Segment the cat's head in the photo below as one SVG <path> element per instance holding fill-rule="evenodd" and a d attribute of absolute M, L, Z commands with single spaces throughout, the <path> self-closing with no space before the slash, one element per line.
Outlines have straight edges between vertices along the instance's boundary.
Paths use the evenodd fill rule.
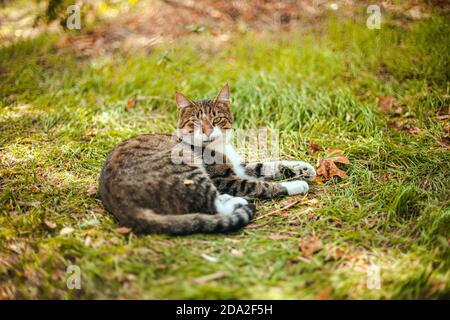
<path fill-rule="evenodd" d="M 232 126 L 233 118 L 230 108 L 230 91 L 228 85 L 225 85 L 214 99 L 209 99 L 192 101 L 181 93 L 176 92 L 176 102 L 179 109 L 178 136 L 183 137 L 183 139 L 192 141 L 193 140 L 204 143 L 222 140 L 230 135 Z"/>

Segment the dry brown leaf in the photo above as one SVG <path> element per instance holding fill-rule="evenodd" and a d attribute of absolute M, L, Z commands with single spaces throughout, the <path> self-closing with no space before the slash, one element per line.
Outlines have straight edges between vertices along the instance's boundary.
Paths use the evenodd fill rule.
<path fill-rule="evenodd" d="M 127 104 L 127 109 L 131 109 L 135 107 L 138 101 L 137 97 L 134 97 L 128 101 Z"/>
<path fill-rule="evenodd" d="M 392 120 L 388 120 L 388 122 L 387 122 L 389 126 L 395 128 L 400 129 L 402 128 L 402 124 L 398 121 L 394 120 L 390 119 Z"/>
<path fill-rule="evenodd" d="M 396 106 L 397 104 L 397 103 L 396 99 L 390 96 L 379 96 L 378 99 L 378 104 L 377 102 L 378 107 L 383 113 L 388 114 L 392 108 Z"/>
<path fill-rule="evenodd" d="M 320 177 L 320 183 L 331 178 L 334 176 L 337 176 L 343 179 L 347 177 L 346 172 L 338 168 L 335 163 L 350 164 L 350 162 L 348 158 L 344 156 L 344 152 L 342 150 L 335 148 L 331 148 L 325 151 L 325 155 L 326 155 L 324 159 L 319 159 L 318 161 L 317 176 Z"/>
<path fill-rule="evenodd" d="M 318 295 L 319 300 L 329 300 L 331 296 L 333 289 L 331 287 L 327 287 L 321 291 Z"/>
<path fill-rule="evenodd" d="M 449 119 L 450 115 L 446 114 L 448 115 L 439 115 L 435 117 L 437 120 L 445 120 Z"/>
<path fill-rule="evenodd" d="M 0 170 L 0 175 L 4 175 L 11 176 L 16 174 L 18 172 L 13 171 L 15 170 L 7 169 L 2 169 L 4 170 Z"/>
<path fill-rule="evenodd" d="M 437 140 L 438 144 L 442 146 L 447 149 L 450 149 L 450 135 L 446 135 Z"/>
<path fill-rule="evenodd" d="M 115 231 L 120 234 L 125 235 L 129 235 L 127 234 L 131 233 L 132 229 L 131 228 L 123 227 L 118 227 L 120 228 L 116 228 Z"/>
<path fill-rule="evenodd" d="M 347 176 L 346 172 L 338 168 L 332 160 L 328 160 L 329 172 L 328 172 L 330 177 L 337 176 L 343 179 L 347 178 Z"/>
<path fill-rule="evenodd" d="M 309 143 L 308 148 L 309 152 L 312 154 L 321 150 L 322 147 L 318 144 L 314 143 L 310 142 L 312 143 Z"/>
<path fill-rule="evenodd" d="M 333 157 L 326 159 L 335 163 L 350 164 L 350 162 L 348 158 L 344 156 L 336 156 L 334 157 Z"/>
<path fill-rule="evenodd" d="M 87 191 L 87 196 L 90 197 L 94 197 L 96 195 L 97 191 L 97 186 L 95 185 L 89 185 Z"/>
<path fill-rule="evenodd" d="M 337 156 L 344 156 L 344 151 L 340 149 L 333 147 L 331 148 L 330 148 L 326 150 L 325 149 L 325 154 L 329 155 L 332 156 L 330 155 Z"/>
<path fill-rule="evenodd" d="M 321 240 L 316 237 L 315 235 L 312 235 L 300 240 L 299 244 L 299 248 L 301 252 L 304 257 L 309 258 L 313 256 L 313 254 L 321 250 L 322 248 L 322 244 Z"/>
<path fill-rule="evenodd" d="M 338 260 L 342 258 L 345 254 L 345 250 L 339 247 L 328 247 L 327 250 L 327 256 L 332 259 L 334 260 Z"/>

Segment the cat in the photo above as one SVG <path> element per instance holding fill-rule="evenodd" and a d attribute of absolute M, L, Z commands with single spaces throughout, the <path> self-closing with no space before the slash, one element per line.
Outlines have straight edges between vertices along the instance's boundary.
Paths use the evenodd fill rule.
<path fill-rule="evenodd" d="M 214 99 L 192 101 L 181 93 L 176 92 L 176 101 L 179 111 L 179 119 L 176 134 L 144 134 L 122 141 L 108 154 L 100 174 L 99 187 L 102 202 L 106 210 L 115 215 L 121 225 L 131 228 L 136 233 L 163 233 L 177 235 L 197 233 L 216 233 L 234 231 L 248 224 L 255 213 L 255 206 L 247 201 L 252 198 L 271 198 L 281 196 L 307 193 L 309 188 L 306 180 L 314 180 L 316 173 L 314 167 L 304 161 L 283 161 L 260 163 L 245 163 L 229 143 L 229 139 L 232 128 L 233 118 L 230 107 L 230 89 L 226 84 Z M 286 172 L 298 176 L 298 180 L 284 182 L 266 181 L 270 179 L 282 178 Z M 205 161 L 204 156 L 207 150 L 216 159 L 220 155 L 224 161 Z M 186 154 L 192 161 L 184 161 Z M 174 156 L 183 153 L 181 159 Z"/>

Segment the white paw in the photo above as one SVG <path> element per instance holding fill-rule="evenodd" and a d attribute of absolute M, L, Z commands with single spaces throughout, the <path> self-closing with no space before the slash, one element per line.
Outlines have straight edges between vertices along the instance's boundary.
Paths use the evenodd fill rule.
<path fill-rule="evenodd" d="M 291 170 L 295 173 L 295 175 L 303 178 L 306 180 L 314 180 L 316 177 L 316 171 L 314 167 L 308 163 L 301 161 L 281 161 L 280 165 L 287 168 Z"/>
<path fill-rule="evenodd" d="M 215 201 L 215 205 L 216 209 L 219 214 L 232 214 L 234 211 L 237 205 L 247 205 L 248 203 L 249 202 L 245 199 L 240 197 L 234 197 L 227 194 L 223 194 L 218 196 Z"/>
<path fill-rule="evenodd" d="M 224 203 L 231 199 L 232 198 L 234 197 L 228 194 L 221 194 L 217 197 L 216 201 L 217 200 L 223 203 Z"/>
<path fill-rule="evenodd" d="M 308 184 L 304 181 L 298 180 L 295 181 L 291 181 L 279 183 L 286 188 L 289 195 L 302 194 L 304 194 L 308 192 L 309 188 Z"/>

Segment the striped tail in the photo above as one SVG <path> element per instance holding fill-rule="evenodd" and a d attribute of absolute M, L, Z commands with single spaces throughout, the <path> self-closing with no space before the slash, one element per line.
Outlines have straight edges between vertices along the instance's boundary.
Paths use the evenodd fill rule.
<path fill-rule="evenodd" d="M 219 233 L 237 230 L 248 224 L 256 211 L 253 204 L 238 205 L 231 214 L 215 214 L 193 213 L 178 215 L 165 215 L 157 214 L 149 209 L 141 209 L 133 215 L 128 217 L 125 225 L 132 228 L 135 233 L 145 234 L 154 233 L 163 233 L 175 235 L 183 235 L 197 233 Z M 133 221 L 129 221 L 130 218 L 134 218 Z"/>

